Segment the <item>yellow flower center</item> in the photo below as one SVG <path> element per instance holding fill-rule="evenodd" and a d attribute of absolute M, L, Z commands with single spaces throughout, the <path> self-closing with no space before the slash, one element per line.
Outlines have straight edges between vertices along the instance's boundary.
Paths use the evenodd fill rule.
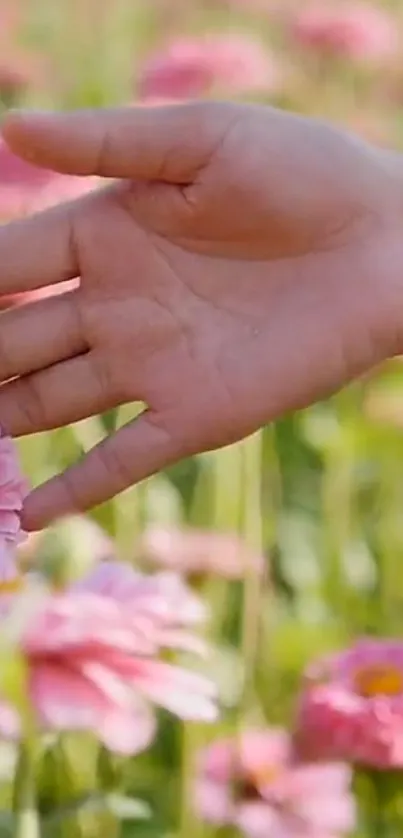
<path fill-rule="evenodd" d="M 280 773 L 280 768 L 274 765 L 266 765 L 257 766 L 254 770 L 250 772 L 250 780 L 257 788 L 268 785 L 277 779 Z"/>
<path fill-rule="evenodd" d="M 12 578 L 0 581 L 0 596 L 6 594 L 12 594 L 21 591 L 24 586 L 24 579 L 22 575 L 18 575 Z"/>
<path fill-rule="evenodd" d="M 371 667 L 364 668 L 357 672 L 355 676 L 355 686 L 358 693 L 365 698 L 370 698 L 379 695 L 394 696 L 403 693 L 403 672 L 391 665 L 380 665 Z"/>

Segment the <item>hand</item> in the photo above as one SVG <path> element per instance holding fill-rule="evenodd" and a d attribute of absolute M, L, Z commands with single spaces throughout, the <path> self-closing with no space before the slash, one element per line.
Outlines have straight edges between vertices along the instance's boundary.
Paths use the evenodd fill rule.
<path fill-rule="evenodd" d="M 18 435 L 61 426 L 132 400 L 144 401 L 149 407 L 139 418 L 94 449 L 85 459 L 32 493 L 25 505 L 24 526 L 39 529 L 57 515 L 89 508 L 178 459 L 236 441 L 285 412 L 321 398 L 401 348 L 402 256 L 400 160 L 320 123 L 259 107 L 212 103 L 148 109 L 137 108 L 52 115 L 10 114 L 2 128 L 11 149 L 32 162 L 64 172 L 120 179 L 88 197 L 0 229 L 0 293 L 25 291 L 80 276 L 81 288 L 1 314 L 0 361 L 0 418 L 7 431 Z"/>

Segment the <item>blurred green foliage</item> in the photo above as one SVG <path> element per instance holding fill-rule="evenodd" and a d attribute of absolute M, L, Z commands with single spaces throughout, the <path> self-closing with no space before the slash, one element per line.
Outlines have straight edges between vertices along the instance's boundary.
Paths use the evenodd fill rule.
<path fill-rule="evenodd" d="M 403 523 L 403 363 L 398 359 L 333 398 L 296 415 L 288 416 L 241 445 L 183 462 L 93 512 L 93 516 L 115 540 L 119 554 L 135 562 L 137 539 L 146 523 L 200 526 L 213 529 L 237 531 L 266 555 L 268 581 L 263 590 L 252 577 L 243 583 L 210 578 L 205 591 L 212 605 L 213 642 L 218 649 L 209 666 L 220 683 L 226 710 L 215 730 L 184 726 L 162 714 L 159 735 L 152 749 L 134 761 L 121 780 L 122 793 L 151 804 L 152 818 L 124 822 L 122 837 L 141 838 L 193 834 L 200 830 L 189 805 L 189 781 L 197 748 L 216 733 L 232 729 L 237 722 L 240 677 L 248 675 L 247 701 L 241 704 L 244 722 L 264 721 L 289 724 L 303 667 L 318 654 L 345 645 L 350 639 L 365 633 L 403 635 Z M 136 73 L 147 53 L 173 35 L 242 28 L 263 38 L 283 64 L 288 82 L 278 96 L 261 100 L 339 121 L 398 148 L 402 134 L 403 76 L 394 70 L 389 75 L 363 72 L 351 65 L 329 61 L 327 67 L 290 48 L 274 15 L 255 12 L 252 0 L 243 13 L 234 11 L 230 4 L 200 0 L 160 2 L 148 0 L 3 0 L 4 15 L 13 3 L 22 9 L 17 48 L 37 57 L 43 72 L 21 91 L 14 104 L 61 108 L 111 105 L 136 101 Z M 84 454 L 111 429 L 127 419 L 131 409 L 123 408 L 120 412 L 19 442 L 23 465 L 35 485 Z M 51 767 L 43 784 L 42 809 L 46 812 L 50 776 L 61 790 L 56 766 Z M 402 20 L 401 2 L 388 4 L 396 15 L 396 27 Z M 88 772 L 81 752 L 73 764 Z M 70 798 L 72 790 L 65 777 L 61 786 Z M 80 794 L 90 790 L 83 781 L 78 789 Z M 91 762 L 91 748 L 88 744 L 86 759 Z"/>

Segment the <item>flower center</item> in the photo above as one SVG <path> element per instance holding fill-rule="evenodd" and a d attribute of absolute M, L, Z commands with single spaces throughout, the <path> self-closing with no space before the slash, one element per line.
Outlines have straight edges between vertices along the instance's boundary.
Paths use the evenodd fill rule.
<path fill-rule="evenodd" d="M 0 596 L 5 595 L 12 594 L 20 592 L 23 588 L 25 583 L 24 577 L 19 574 L 15 574 L 17 575 L 1 580 L 0 578 Z"/>
<path fill-rule="evenodd" d="M 231 784 L 233 797 L 234 801 L 239 802 L 239 801 L 252 803 L 260 801 L 266 798 L 269 793 L 269 788 L 270 784 L 277 780 L 282 771 L 282 766 L 272 764 L 262 763 L 261 765 L 249 766 L 248 770 L 244 767 L 238 766 L 238 771 L 236 771 Z"/>
<path fill-rule="evenodd" d="M 274 765 L 261 765 L 251 770 L 240 780 L 236 784 L 236 789 L 237 797 L 249 801 L 260 799 L 262 790 L 271 784 L 279 776 L 280 769 Z"/>
<path fill-rule="evenodd" d="M 278 776 L 280 772 L 278 767 L 274 765 L 263 765 L 255 767 L 257 768 L 252 772 L 251 777 L 252 781 L 259 787 L 267 785 L 274 781 Z"/>
<path fill-rule="evenodd" d="M 403 691 L 403 672 L 391 665 L 381 665 L 377 666 L 364 668 L 358 671 L 355 676 L 355 687 L 357 691 L 362 697 L 369 698 L 379 695 L 394 696 L 401 694 Z"/>

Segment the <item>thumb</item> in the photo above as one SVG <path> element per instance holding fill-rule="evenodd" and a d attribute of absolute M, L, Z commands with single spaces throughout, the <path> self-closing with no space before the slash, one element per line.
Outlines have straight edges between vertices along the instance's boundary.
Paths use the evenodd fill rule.
<path fill-rule="evenodd" d="M 72 513 L 84 512 L 108 500 L 130 486 L 163 469 L 193 451 L 185 450 L 177 431 L 171 435 L 160 417 L 147 410 L 136 419 L 99 444 L 82 459 L 64 472 L 37 488 L 26 497 L 22 518 L 23 528 L 30 531 L 41 529 L 57 518 Z"/>
<path fill-rule="evenodd" d="M 199 169 L 209 161 L 233 115 L 233 106 L 219 103 L 192 103 L 182 105 L 149 107 L 141 106 L 111 109 L 70 111 L 63 113 L 19 111 L 10 111 L 2 123 L 3 137 L 15 154 L 36 165 L 67 174 L 166 181 L 170 183 L 189 183 Z"/>

